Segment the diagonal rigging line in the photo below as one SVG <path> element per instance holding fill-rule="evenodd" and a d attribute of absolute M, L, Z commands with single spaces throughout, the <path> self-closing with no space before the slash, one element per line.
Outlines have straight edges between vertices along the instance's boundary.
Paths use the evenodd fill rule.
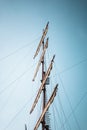
<path fill-rule="evenodd" d="M 59 76 L 60 80 L 65 93 L 67 100 L 69 104 L 74 118 L 78 128 L 78 130 L 81 130 L 80 126 L 74 112 L 69 98 L 64 86 L 61 78 L 59 74 Z"/>
<path fill-rule="evenodd" d="M 24 60 L 25 60 L 27 56 L 28 58 L 29 53 L 29 51 L 31 48 L 28 50 L 28 53 L 23 57 L 22 58 L 22 59 L 17 62 L 10 72 L 6 77 L 4 80 L 8 79 L 10 75 L 11 75 L 15 72 L 15 68 L 16 70 L 18 66 L 19 68 L 19 66 L 23 61 Z"/>
<path fill-rule="evenodd" d="M 29 43 L 28 43 L 25 45 L 19 48 L 5 56 L 4 55 L 1 59 L 0 57 L 0 61 L 2 61 L 13 55 L 18 52 L 24 48 L 25 48 L 32 45 L 34 44 L 34 41 L 38 40 L 40 37 L 38 37 L 38 38 Z M 31 43 L 31 44 L 30 45 L 30 43 Z M 32 44 L 32 43 L 33 43 L 33 44 Z"/>
<path fill-rule="evenodd" d="M 55 107 L 54 105 L 53 107 L 57 113 L 61 126 L 62 124 L 62 120 L 60 116 L 59 112 L 56 105 L 54 103 Z M 65 127 L 63 125 L 63 130 L 65 130 Z M 54 115 L 56 115 L 55 113 Z M 58 123 L 57 122 L 57 124 L 58 124 Z"/>
<path fill-rule="evenodd" d="M 65 118 L 65 121 L 66 119 L 68 124 L 69 130 L 71 130 L 71 127 L 67 118 L 64 111 L 60 98 L 60 96 L 58 96 L 59 100 L 59 103 L 61 107 L 61 109 Z"/>
<path fill-rule="evenodd" d="M 68 71 L 82 63 L 87 61 L 87 57 L 86 59 L 84 59 L 81 61 L 75 64 L 74 64 L 71 66 L 60 72 L 60 74 L 64 73 L 64 72 Z"/>
<path fill-rule="evenodd" d="M 30 104 L 30 102 L 33 97 L 33 95 L 23 106 L 16 114 L 10 121 L 6 127 L 3 129 L 6 130 L 16 118 L 23 110 L 28 104 L 29 102 Z"/>
<path fill-rule="evenodd" d="M 1 94 L 9 88 L 13 86 L 10 85 L 12 85 L 17 81 L 23 77 L 30 69 L 33 65 L 30 67 L 20 75 L 8 85 L 0 91 L 0 95 Z"/>
<path fill-rule="evenodd" d="M 53 109 L 54 107 L 58 115 L 59 119 L 59 120 L 62 126 L 62 120 L 60 116 L 59 112 L 56 105 L 55 104 L 55 102 L 53 102 L 54 105 L 53 105 Z M 65 118 L 66 118 L 66 116 L 63 109 L 62 104 L 60 105 L 61 107 L 61 109 L 63 113 Z M 71 130 L 71 128 L 68 122 L 69 128 L 69 130 Z M 52 79 L 51 81 L 51 87 L 52 85 Z M 63 130 L 65 130 L 65 127 L 63 127 Z M 55 113 L 54 115 L 56 115 Z M 57 122 L 57 124 L 58 124 L 58 123 Z M 55 105 L 55 107 L 54 106 Z"/>
<path fill-rule="evenodd" d="M 76 110 L 79 106 L 83 100 L 87 95 L 87 93 L 86 91 L 79 101 L 71 112 L 68 116 L 67 119 L 68 117 L 68 121 L 69 119 L 73 113 L 73 112 L 77 111 Z M 61 128 L 64 127 L 64 126 L 67 121 L 66 119 L 63 124 L 62 123 Z"/>
<path fill-rule="evenodd" d="M 55 130 L 57 130 L 56 127 L 57 127 L 56 122 L 57 122 L 56 118 L 55 114 L 56 116 L 55 112 L 54 105 L 52 106 L 53 110 L 54 120 L 53 119 L 54 125 Z M 61 123 L 61 121 L 60 117 L 59 112 L 57 113 L 60 121 Z M 65 128 L 63 129 L 65 130 Z"/>
<path fill-rule="evenodd" d="M 0 110 L 0 112 L 3 110 L 9 101 L 10 97 L 12 97 L 12 94 L 15 92 L 16 86 L 17 88 L 21 86 L 19 85 L 18 87 L 16 84 L 15 88 L 12 88 L 12 90 L 9 95 L 6 99 L 6 100 Z"/>
<path fill-rule="evenodd" d="M 60 73 L 59 74 L 59 78 L 63 89 L 65 93 L 65 95 L 69 104 L 70 107 L 74 118 L 77 126 L 78 128 L 78 130 L 81 130 L 80 126 L 77 119 L 73 110 L 72 105 L 69 98 L 64 86 L 63 82 L 61 78 Z M 58 69 L 57 68 L 57 70 L 58 70 Z"/>

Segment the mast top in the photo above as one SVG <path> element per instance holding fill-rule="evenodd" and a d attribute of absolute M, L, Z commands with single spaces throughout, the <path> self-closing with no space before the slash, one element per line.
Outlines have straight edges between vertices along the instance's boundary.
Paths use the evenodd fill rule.
<path fill-rule="evenodd" d="M 32 58 L 36 59 L 35 58 L 38 54 L 40 50 L 42 44 L 48 31 L 48 27 L 49 23 L 48 21 L 45 28 L 43 31 L 43 33 L 40 41 L 36 51 L 34 57 Z"/>

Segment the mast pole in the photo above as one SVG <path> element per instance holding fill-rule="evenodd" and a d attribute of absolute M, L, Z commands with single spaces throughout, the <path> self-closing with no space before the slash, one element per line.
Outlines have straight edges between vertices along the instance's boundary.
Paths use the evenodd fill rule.
<path fill-rule="evenodd" d="M 44 30 L 43 29 L 43 34 L 40 41 L 35 54 L 34 57 L 35 58 L 38 54 L 40 50 L 41 46 L 42 48 L 42 54 L 38 63 L 34 76 L 33 81 L 34 81 L 40 66 L 42 63 L 42 77 L 41 82 L 42 82 L 36 97 L 32 106 L 31 111 L 30 109 L 30 114 L 31 114 L 35 107 L 40 97 L 41 93 L 42 92 L 43 92 L 42 95 L 43 93 L 42 97 L 43 95 L 42 99 L 43 97 L 42 108 L 42 113 L 38 121 L 37 122 L 35 127 L 34 130 L 37 130 L 40 124 L 42 125 L 42 130 L 49 130 L 49 125 L 46 124 L 46 118 L 45 120 L 46 116 L 46 113 L 49 108 L 50 104 L 53 102 L 54 98 L 56 95 L 57 88 L 58 84 L 56 86 L 48 102 L 46 104 L 46 85 L 50 84 L 48 83 L 47 82 L 47 77 L 49 80 L 48 76 L 49 76 L 52 69 L 53 64 L 55 56 L 54 54 L 53 57 L 49 66 L 47 70 L 45 70 L 45 65 L 44 67 L 45 63 L 45 52 L 48 47 L 48 39 L 47 37 L 46 44 L 44 44 L 44 40 L 48 30 L 48 26 L 49 22 L 48 22 Z M 27 128 L 26 126 L 25 129 Z"/>
<path fill-rule="evenodd" d="M 45 107 L 46 95 L 46 88 L 44 83 L 43 94 L 43 102 L 42 111 L 43 111 Z M 42 82 L 43 82 L 45 74 L 44 65 L 44 57 L 43 55 L 42 66 Z M 45 130 L 45 114 L 42 121 L 42 130 Z M 43 41 L 43 51 L 44 49 L 44 39 Z"/>
<path fill-rule="evenodd" d="M 45 104 L 46 98 L 46 88 L 44 83 L 43 94 L 43 103 L 42 112 L 44 110 L 45 106 L 46 102 Z M 44 79 L 45 74 L 44 65 L 44 57 L 43 55 L 42 66 L 42 82 Z M 45 130 L 45 114 L 42 121 L 42 130 Z M 44 38 L 42 42 L 43 46 L 43 51 L 44 49 Z M 48 27 L 49 21 L 46 26 L 46 27 L 48 31 Z M 46 32 L 47 34 L 47 31 Z"/>

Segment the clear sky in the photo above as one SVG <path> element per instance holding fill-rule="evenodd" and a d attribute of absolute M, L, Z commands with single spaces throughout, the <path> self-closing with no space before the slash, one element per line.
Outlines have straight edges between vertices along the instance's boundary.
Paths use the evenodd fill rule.
<path fill-rule="evenodd" d="M 56 83 L 60 84 L 57 94 L 54 101 L 49 110 L 50 116 L 50 122 L 52 130 L 87 130 L 87 69 L 87 0 L 0 0 L 0 130 L 24 130 L 24 124 L 26 123 L 28 127 L 28 130 L 33 130 L 36 123 L 38 117 L 40 116 L 42 99 L 40 98 L 39 102 L 36 107 L 36 108 L 31 116 L 29 112 L 39 87 L 40 87 L 40 80 L 39 82 L 41 76 L 39 71 L 35 82 L 33 84 L 32 80 L 36 65 L 36 64 L 39 59 L 41 52 L 37 58 L 33 61 L 33 56 L 38 45 L 43 29 L 49 20 L 49 30 L 47 36 L 49 39 L 49 45 L 46 54 L 46 59 L 47 67 L 54 53 L 56 56 L 54 66 L 52 72 L 50 76 L 50 85 L 46 87 L 48 91 L 47 98 L 48 99 Z M 39 130 L 42 128 L 40 126 Z"/>

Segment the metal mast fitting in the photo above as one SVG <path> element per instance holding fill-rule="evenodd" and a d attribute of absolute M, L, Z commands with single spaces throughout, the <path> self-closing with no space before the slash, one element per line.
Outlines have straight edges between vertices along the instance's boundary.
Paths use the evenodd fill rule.
<path fill-rule="evenodd" d="M 32 58 L 35 58 L 38 54 L 41 46 L 43 42 L 48 31 L 48 28 L 49 22 L 48 22 L 44 30 L 40 41 L 36 51 L 34 57 Z"/>
<path fill-rule="evenodd" d="M 58 83 L 55 87 L 53 92 L 51 96 L 44 109 L 38 121 L 37 122 L 35 127 L 34 130 L 37 130 L 46 112 L 50 106 L 54 99 L 54 98 L 56 95 L 58 87 Z"/>
<path fill-rule="evenodd" d="M 42 61 L 45 54 L 46 50 L 48 47 L 48 41 L 49 39 L 47 37 L 46 44 L 45 45 L 41 56 L 37 66 L 36 69 L 34 76 L 32 81 L 34 81 L 36 76 L 37 76 L 38 71 Z"/>
<path fill-rule="evenodd" d="M 27 125 L 25 123 L 25 130 L 27 130 Z"/>
<path fill-rule="evenodd" d="M 52 69 L 53 64 L 55 56 L 56 55 L 54 55 L 48 68 L 47 72 L 46 72 L 43 80 L 38 92 L 34 102 L 30 111 L 30 115 L 31 114 L 35 107 L 37 103 L 41 93 L 44 88 L 44 86 L 48 77 L 49 76 Z"/>

